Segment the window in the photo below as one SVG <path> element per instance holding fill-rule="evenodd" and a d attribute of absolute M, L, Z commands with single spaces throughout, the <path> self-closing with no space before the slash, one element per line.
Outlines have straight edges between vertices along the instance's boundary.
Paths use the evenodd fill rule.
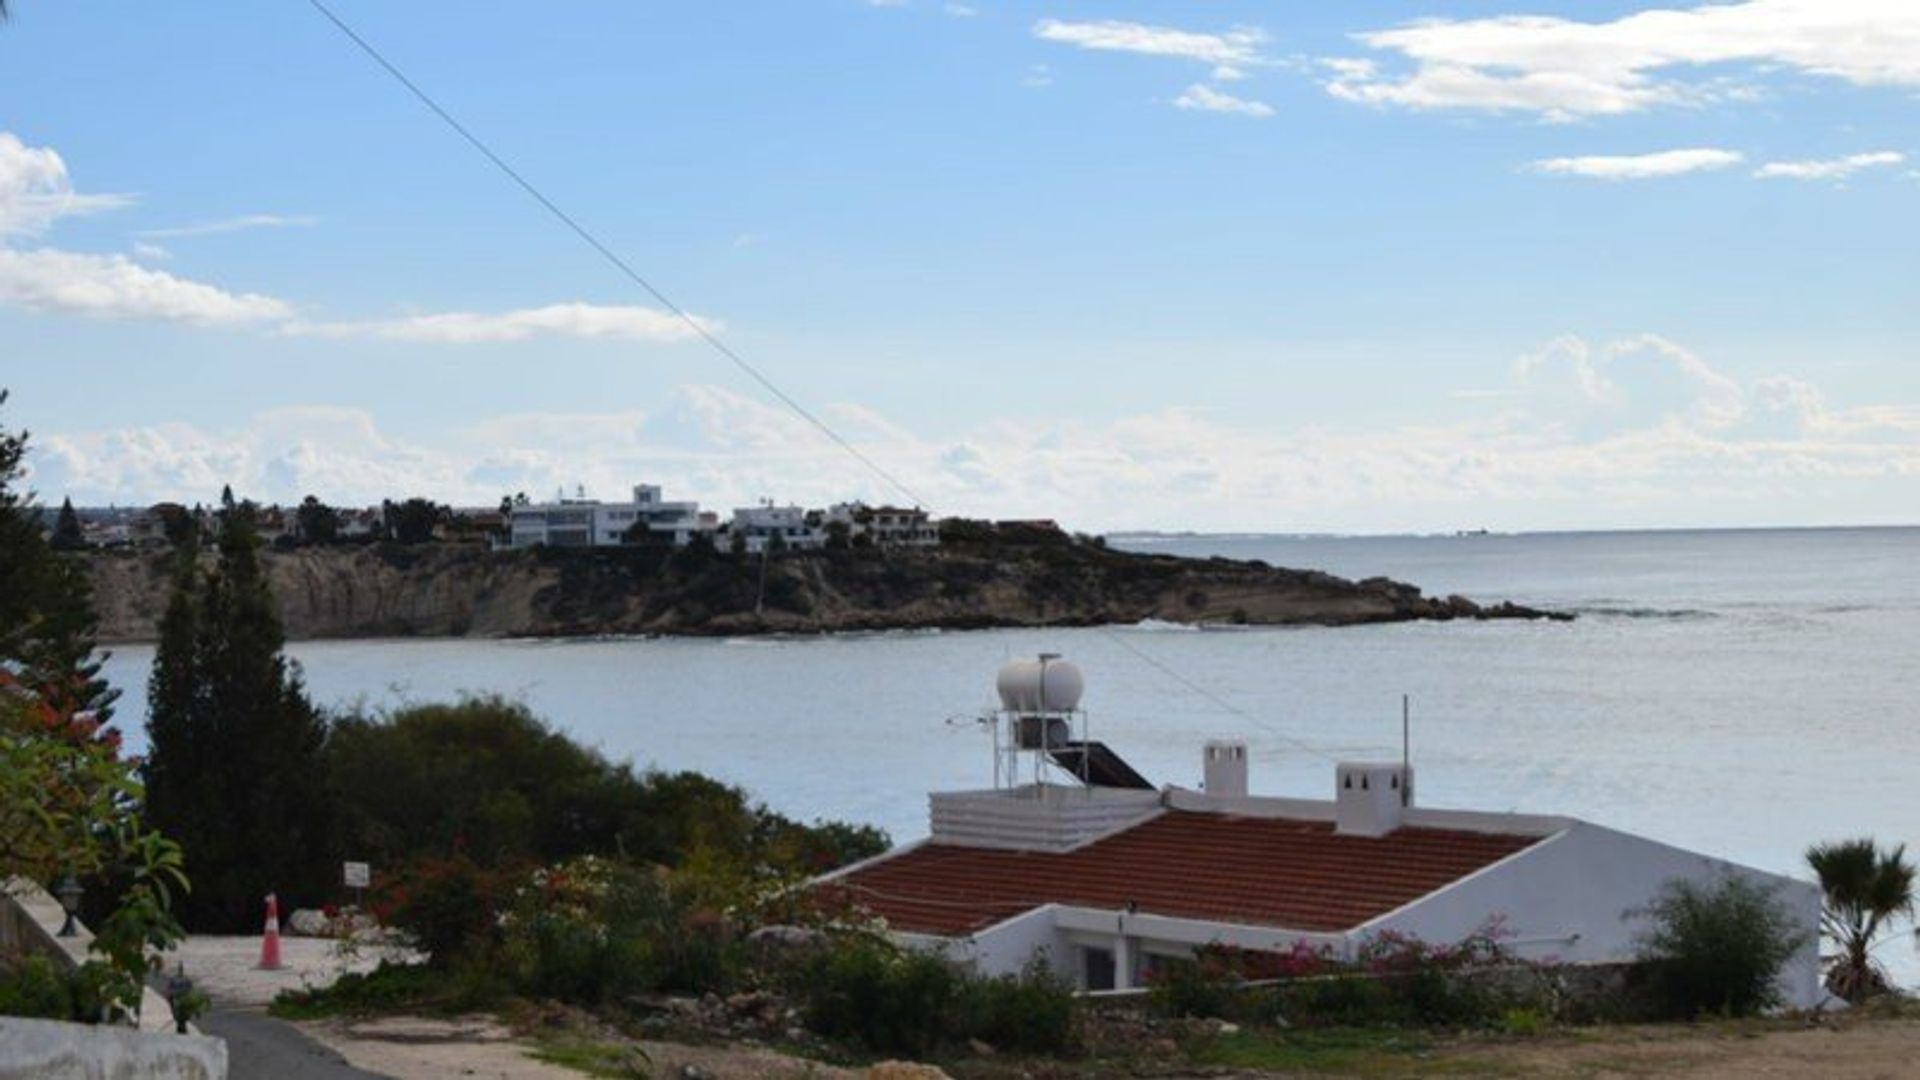
<path fill-rule="evenodd" d="M 1083 988 L 1090 991 L 1111 990 L 1116 987 L 1116 967 L 1114 953 L 1110 949 L 1083 947 Z"/>

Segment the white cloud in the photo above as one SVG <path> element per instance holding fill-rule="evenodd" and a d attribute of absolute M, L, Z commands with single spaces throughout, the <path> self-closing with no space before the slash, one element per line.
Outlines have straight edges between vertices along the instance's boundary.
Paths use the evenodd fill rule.
<path fill-rule="evenodd" d="M 1740 380 L 1672 341 L 1647 335 L 1612 342 L 1557 338 L 1517 364 L 1507 389 L 1458 399 L 1455 421 L 1369 428 L 1237 426 L 1180 406 L 1098 423 L 1014 416 L 936 436 L 847 402 L 821 408 L 856 446 L 904 479 L 939 512 L 988 516 L 1049 516 L 1079 528 L 1346 529 L 1528 527 L 1882 519 L 1885 506 L 1912 506 L 1920 496 L 1920 402 L 1837 407 L 1809 382 L 1788 374 Z M 766 496 L 818 505 L 847 497 L 898 498 L 839 448 L 788 412 L 724 388 L 685 385 L 643 410 L 505 415 L 421 444 L 394 438 L 360 410 L 307 407 L 269 412 L 227 433 L 165 424 L 119 432 L 64 432 L 40 439 L 35 484 L 48 498 L 134 503 L 161 497 L 207 500 L 227 481 L 245 494 L 291 502 L 310 491 L 344 504 L 415 492 L 466 505 L 490 505 L 508 491 L 544 494 L 578 484 L 607 497 L 645 480 L 722 510 Z"/>
<path fill-rule="evenodd" d="M 1204 111 L 1259 117 L 1269 117 L 1275 114 L 1273 107 L 1264 102 L 1242 98 L 1216 90 L 1204 84 L 1197 83 L 1190 86 L 1172 102 L 1176 107 L 1187 110 Z"/>
<path fill-rule="evenodd" d="M 221 219 L 192 223 L 186 225 L 142 230 L 137 235 L 151 239 L 182 238 L 267 228 L 303 227 L 318 224 L 319 218 L 305 215 L 251 214 Z"/>
<path fill-rule="evenodd" d="M 515 342 L 540 337 L 564 337 L 631 340 L 665 343 L 683 341 L 698 336 L 694 327 L 670 312 L 639 306 L 569 302 L 496 313 L 454 312 L 417 315 L 381 320 L 337 322 L 289 322 L 283 330 L 290 335 L 332 338 L 367 337 L 426 344 L 462 344 Z M 719 323 L 695 316 L 694 321 L 710 332 L 718 332 Z"/>
<path fill-rule="evenodd" d="M 1753 175 L 1761 179 L 1782 178 L 1806 181 L 1843 180 L 1862 170 L 1899 165 L 1906 160 L 1904 154 L 1890 150 L 1856 154 L 1834 159 L 1764 163 Z"/>
<path fill-rule="evenodd" d="M 1534 172 L 1609 180 L 1632 180 L 1666 177 L 1695 172 L 1725 169 L 1743 161 L 1742 153 L 1721 149 L 1691 148 L 1632 155 L 1595 155 L 1547 158 L 1533 162 L 1527 167 Z"/>
<path fill-rule="evenodd" d="M 1021 84 L 1026 87 L 1036 89 L 1044 88 L 1052 85 L 1052 76 L 1048 65 L 1042 64 L 1035 64 L 1030 67 L 1027 75 L 1021 80 Z"/>
<path fill-rule="evenodd" d="M 0 130 L 0 239 L 42 232 L 59 218 L 106 211 L 131 205 L 131 196 L 115 194 L 80 194 L 73 189 L 63 158 L 50 147 L 27 147 L 16 135 Z"/>
<path fill-rule="evenodd" d="M 320 322 L 301 318 L 287 300 L 256 293 L 234 291 L 142 265 L 170 257 L 165 248 L 142 240 L 133 244 L 133 256 L 10 246 L 8 239 L 41 232 L 63 217 L 127 205 L 125 196 L 87 196 L 74 191 L 63 160 L 50 148 L 28 147 L 10 132 L 0 132 L 0 304 L 41 312 L 111 319 L 152 319 L 202 325 L 251 324 L 274 327 L 288 335 L 336 338 L 368 337 L 427 344 L 511 342 L 549 336 L 673 343 L 697 336 L 697 329 L 671 313 L 640 306 L 563 303 L 496 313 L 454 312 L 419 314 L 390 319 Z M 255 214 L 142 232 L 143 238 L 188 237 L 250 229 L 306 225 L 317 219 L 285 215 Z M 698 326 L 712 332 L 719 323 L 695 316 Z"/>
<path fill-rule="evenodd" d="M 104 318 L 148 318 L 202 324 L 225 324 L 276 321 L 290 317 L 293 311 L 281 300 L 258 294 L 233 292 L 138 265 L 125 256 L 75 253 L 51 249 L 23 250 L 0 248 L 0 303 L 36 311 Z"/>
<path fill-rule="evenodd" d="M 1774 69 L 1865 86 L 1920 86 L 1920 6 L 1904 0 L 1747 0 L 1740 2 L 1646 9 L 1612 20 L 1590 22 L 1549 16 L 1508 15 L 1462 20 L 1431 19 L 1356 35 L 1358 42 L 1406 61 L 1393 69 L 1352 63 L 1334 72 L 1328 90 L 1347 101 L 1425 109 L 1469 109 L 1534 112 L 1553 119 L 1623 114 L 1663 105 L 1752 96 L 1751 77 Z M 1741 72 L 1730 80 L 1725 71 L 1737 64 Z"/>
<path fill-rule="evenodd" d="M 1040 39 L 1090 50 L 1127 52 L 1143 55 L 1179 58 L 1219 66 L 1239 68 L 1264 63 L 1261 50 L 1268 39 L 1260 29 L 1241 27 L 1222 33 L 1198 32 L 1117 20 L 1070 22 L 1050 18 L 1038 21 L 1033 28 L 1034 35 Z"/>
<path fill-rule="evenodd" d="M 943 5 L 943 12 L 951 17 L 965 18 L 976 17 L 979 13 L 978 9 L 968 4 L 950 2 Z"/>

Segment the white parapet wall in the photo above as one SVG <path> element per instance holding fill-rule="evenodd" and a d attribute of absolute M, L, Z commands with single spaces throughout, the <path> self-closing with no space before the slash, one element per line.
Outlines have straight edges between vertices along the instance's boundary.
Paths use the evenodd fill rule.
<path fill-rule="evenodd" d="M 1162 812 L 1162 797 L 1158 791 L 1109 788 L 1030 785 L 1022 788 L 936 793 L 930 797 L 931 836 L 934 841 L 975 847 L 1036 851 L 1067 851 L 1138 823 Z"/>
<path fill-rule="evenodd" d="M 225 1080 L 229 1072 L 226 1042 L 219 1039 L 196 1035 L 161 1034 L 120 1027 L 80 1025 L 53 1021 L 0 1017 L 0 1080 Z"/>

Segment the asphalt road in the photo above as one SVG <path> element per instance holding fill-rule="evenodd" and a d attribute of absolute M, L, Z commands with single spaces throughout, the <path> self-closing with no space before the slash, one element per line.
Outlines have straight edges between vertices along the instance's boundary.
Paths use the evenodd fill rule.
<path fill-rule="evenodd" d="M 391 1078 L 350 1067 L 340 1055 L 310 1038 L 291 1025 L 251 1010 L 215 1009 L 194 1021 L 205 1033 L 225 1039 L 229 1050 L 229 1080 L 387 1080 Z"/>

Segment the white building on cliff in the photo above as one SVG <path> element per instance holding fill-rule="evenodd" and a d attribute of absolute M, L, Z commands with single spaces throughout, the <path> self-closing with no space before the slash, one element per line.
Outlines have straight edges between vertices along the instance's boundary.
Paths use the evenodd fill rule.
<path fill-rule="evenodd" d="M 711 534 L 717 525 L 710 515 L 701 515 L 697 501 L 665 501 L 660 486 L 641 484 L 632 488 L 632 501 L 610 503 L 582 497 L 512 507 L 506 546 L 520 548 L 544 545 L 560 547 L 605 547 L 633 543 L 629 533 L 638 525 L 645 525 L 656 541 L 682 547 L 701 532 Z"/>

